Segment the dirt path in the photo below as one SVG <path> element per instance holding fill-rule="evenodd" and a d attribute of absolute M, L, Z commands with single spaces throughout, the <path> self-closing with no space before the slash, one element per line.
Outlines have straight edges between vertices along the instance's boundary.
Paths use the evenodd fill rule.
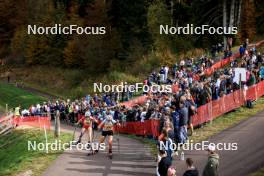
<path fill-rule="evenodd" d="M 211 137 L 208 141 L 215 143 L 238 143 L 238 151 L 217 151 L 220 155 L 220 165 L 219 172 L 220 176 L 235 176 L 233 175 L 245 176 L 259 169 L 264 166 L 264 133 L 263 129 L 264 123 L 264 111 L 263 111 L 231 128 L 225 130 L 218 134 Z M 195 161 L 195 165 L 199 170 L 201 175 L 207 160 L 207 151 L 186 151 L 185 154 L 185 159 L 190 156 Z M 177 175 L 182 175 L 185 169 L 186 169 L 185 162 L 175 159 L 174 164 L 178 170 Z"/>
<path fill-rule="evenodd" d="M 119 135 L 120 143 L 120 149 L 118 153 L 117 136 L 115 136 L 113 150 L 113 158 L 111 161 L 107 156 L 107 150 L 92 156 L 87 156 L 87 151 L 84 150 L 80 151 L 74 150 L 70 151 L 66 151 L 56 159 L 54 163 L 45 171 L 44 176 L 98 176 L 129 175 L 133 176 L 137 175 L 152 176 L 155 174 L 155 166 L 154 157 L 151 155 L 149 147 L 134 139 L 127 138 Z M 63 130 L 72 132 L 73 128 L 68 126 L 62 126 Z M 95 137 L 97 142 L 100 135 L 96 133 Z M 80 129 L 78 129 L 78 133 L 76 135 L 76 139 L 79 134 Z"/>

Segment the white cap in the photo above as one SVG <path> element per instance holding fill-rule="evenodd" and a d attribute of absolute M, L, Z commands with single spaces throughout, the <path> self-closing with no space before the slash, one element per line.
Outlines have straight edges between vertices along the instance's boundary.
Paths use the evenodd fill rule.
<path fill-rule="evenodd" d="M 208 149 L 206 150 L 214 152 L 216 148 L 215 149 L 215 144 L 211 143 L 208 145 Z"/>

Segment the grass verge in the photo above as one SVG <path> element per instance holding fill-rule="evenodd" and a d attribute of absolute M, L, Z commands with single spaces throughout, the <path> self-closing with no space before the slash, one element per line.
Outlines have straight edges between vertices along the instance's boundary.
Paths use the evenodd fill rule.
<path fill-rule="evenodd" d="M 26 173 L 30 173 L 29 175 L 37 176 L 42 174 L 48 167 L 51 163 L 53 161 L 64 151 L 51 151 L 47 154 L 44 149 L 44 151 L 36 151 L 28 150 L 28 141 L 36 141 L 36 143 L 45 143 L 44 130 L 42 129 L 16 129 L 11 133 L 4 136 L 1 136 L 0 141 L 0 175 L 13 176 Z M 62 142 L 70 142 L 72 135 L 65 133 L 61 133 L 61 137 L 58 139 Z M 47 132 L 48 138 L 48 142 L 54 142 L 55 139 L 52 131 Z"/>
<path fill-rule="evenodd" d="M 262 168 L 256 172 L 253 173 L 248 176 L 264 176 L 264 168 Z"/>
<path fill-rule="evenodd" d="M 9 108 L 13 108 L 20 105 L 24 108 L 28 108 L 30 105 L 43 102 L 48 100 L 46 98 L 23 90 L 16 87 L 15 86 L 3 83 L 0 82 L 0 109 L 4 110 L 7 103 Z"/>

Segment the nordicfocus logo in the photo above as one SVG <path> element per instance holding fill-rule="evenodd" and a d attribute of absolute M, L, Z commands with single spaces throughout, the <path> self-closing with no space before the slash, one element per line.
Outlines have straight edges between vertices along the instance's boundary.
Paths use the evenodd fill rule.
<path fill-rule="evenodd" d="M 118 93 L 125 92 L 130 92 L 132 93 L 137 92 L 141 92 L 141 91 L 145 92 L 158 93 L 156 92 L 165 93 L 172 93 L 172 86 L 170 85 L 157 85 L 157 84 L 149 86 L 142 83 L 137 83 L 133 85 L 126 84 L 128 83 L 126 82 L 122 82 L 121 84 L 117 85 L 105 85 L 101 83 L 94 83 L 94 91 L 95 93 L 100 92 L 100 93 L 105 92 L 103 93 L 116 92 L 120 92 Z"/>
<path fill-rule="evenodd" d="M 69 35 L 76 34 L 80 35 L 84 34 L 89 35 L 101 35 L 106 34 L 106 27 L 83 27 L 76 25 L 63 26 L 60 24 L 55 24 L 54 26 L 50 26 L 46 27 L 34 25 L 28 25 L 27 28 L 27 34 L 30 35 L 32 34 L 37 35 L 46 35 L 50 34 L 55 35 L 60 34 Z"/>
<path fill-rule="evenodd" d="M 54 142 L 50 143 L 46 142 L 28 141 L 28 150 L 31 151 L 46 151 L 47 153 L 50 151 L 57 151 L 66 150 L 64 151 L 70 150 L 74 150 L 72 149 L 79 150 L 91 150 L 96 151 L 94 150 L 99 150 L 101 151 L 106 149 L 106 147 L 105 143 L 101 143 L 101 144 L 95 142 L 91 143 L 78 143 L 77 145 L 75 141 L 72 141 L 68 143 L 62 143 L 62 141 L 60 140 L 55 140 Z"/>
<path fill-rule="evenodd" d="M 234 35 L 238 33 L 238 28 L 236 27 L 215 27 L 207 25 L 197 26 L 196 27 L 192 24 L 188 24 L 185 26 L 177 26 L 179 27 L 174 26 L 164 25 L 160 25 L 160 34 L 175 34 L 179 35 L 182 34 L 191 35 L 195 34 L 198 35 L 209 34 L 213 35 L 216 34 L 221 35 L 225 35 L 229 34 Z"/>
<path fill-rule="evenodd" d="M 196 151 L 207 150 L 209 146 L 214 146 L 215 150 L 222 151 L 222 150 L 227 151 L 234 151 L 238 150 L 238 144 L 236 143 L 212 143 L 208 141 L 204 141 L 197 143 L 193 143 L 193 141 L 188 142 L 184 144 L 181 143 L 177 145 L 176 143 L 171 143 L 167 141 L 165 143 L 162 141 L 160 141 L 159 145 L 159 149 L 162 150 L 177 150 L 179 151 L 181 149 L 185 151 L 198 150 Z"/>

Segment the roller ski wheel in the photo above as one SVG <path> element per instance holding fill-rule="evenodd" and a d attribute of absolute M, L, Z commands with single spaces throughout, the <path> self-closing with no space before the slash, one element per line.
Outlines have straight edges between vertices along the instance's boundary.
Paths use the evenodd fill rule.
<path fill-rule="evenodd" d="M 90 152 L 86 155 L 89 156 L 95 155 L 99 152 L 93 151 Z"/>
<path fill-rule="evenodd" d="M 109 159 L 113 160 L 111 159 L 113 159 L 113 154 L 111 153 L 108 154 Z"/>
<path fill-rule="evenodd" d="M 91 152 L 87 154 L 87 156 L 96 155 L 98 152 L 98 150 L 91 150 Z"/>

